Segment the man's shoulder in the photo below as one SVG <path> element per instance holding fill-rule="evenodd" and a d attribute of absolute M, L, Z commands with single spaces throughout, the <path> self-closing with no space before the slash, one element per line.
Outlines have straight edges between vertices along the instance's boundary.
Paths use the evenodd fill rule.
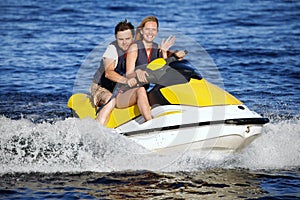
<path fill-rule="evenodd" d="M 107 50 L 112 50 L 117 51 L 117 49 L 115 45 L 116 44 L 111 44 L 113 43 L 109 44 L 107 47 Z"/>
<path fill-rule="evenodd" d="M 117 52 L 116 46 L 112 44 L 109 44 L 106 49 L 106 50 L 103 55 L 103 57 L 112 58 L 116 58 L 118 57 Z"/>

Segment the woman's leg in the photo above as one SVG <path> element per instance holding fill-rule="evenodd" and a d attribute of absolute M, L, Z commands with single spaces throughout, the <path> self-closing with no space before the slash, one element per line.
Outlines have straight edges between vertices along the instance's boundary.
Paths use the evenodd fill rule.
<path fill-rule="evenodd" d="M 137 101 L 136 90 L 139 88 L 134 88 L 132 89 L 126 91 L 126 92 L 118 94 L 116 98 L 116 107 L 119 108 L 126 108 L 131 106 L 137 103 Z"/>
<path fill-rule="evenodd" d="M 152 119 L 150 108 L 146 91 L 144 87 L 140 87 L 138 88 L 134 88 L 127 91 L 118 95 L 116 99 L 116 107 L 119 108 L 126 108 L 131 106 L 135 104 L 137 104 L 138 107 L 140 112 L 146 121 Z"/>
<path fill-rule="evenodd" d="M 150 107 L 146 91 L 144 87 L 139 87 L 136 92 L 137 92 L 137 103 L 139 110 L 146 121 L 151 120 L 152 118 L 150 110 Z"/>

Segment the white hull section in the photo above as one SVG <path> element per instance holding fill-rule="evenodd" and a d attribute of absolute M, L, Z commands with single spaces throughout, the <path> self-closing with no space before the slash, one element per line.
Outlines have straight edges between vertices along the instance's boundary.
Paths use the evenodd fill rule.
<path fill-rule="evenodd" d="M 244 105 L 231 105 L 208 107 L 198 107 L 179 105 L 166 105 L 156 107 L 151 110 L 153 120 L 146 122 L 140 117 L 120 126 L 116 130 L 120 133 L 126 135 L 137 143 L 149 150 L 163 154 L 167 153 L 171 153 L 175 151 L 221 151 L 228 152 L 240 150 L 252 142 L 255 138 L 261 134 L 261 130 L 264 123 L 257 123 L 262 117 L 256 113 L 250 110 Z"/>

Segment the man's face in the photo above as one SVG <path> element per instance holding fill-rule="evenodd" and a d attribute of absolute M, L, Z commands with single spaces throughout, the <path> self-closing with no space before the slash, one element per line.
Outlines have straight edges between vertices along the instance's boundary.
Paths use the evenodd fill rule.
<path fill-rule="evenodd" d="M 133 42 L 133 38 L 132 31 L 128 29 L 129 30 L 121 31 L 117 32 L 117 35 L 116 36 L 118 45 L 122 50 L 126 51 L 129 47 L 132 42 Z"/>

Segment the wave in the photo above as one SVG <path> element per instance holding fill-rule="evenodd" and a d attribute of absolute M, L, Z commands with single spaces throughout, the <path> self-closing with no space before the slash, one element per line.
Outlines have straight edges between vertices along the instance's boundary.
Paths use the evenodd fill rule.
<path fill-rule="evenodd" d="M 295 167 L 300 165 L 299 144 L 300 140 L 299 119 L 291 119 L 267 124 L 263 130 L 263 134 L 248 147 L 240 153 L 226 155 L 222 154 L 203 154 L 188 151 L 177 154 L 165 156 L 160 155 L 150 152 L 123 135 L 119 135 L 110 129 L 105 128 L 101 126 L 92 119 L 86 119 L 82 120 L 75 118 L 69 118 L 52 123 L 34 123 L 26 119 L 13 120 L 2 116 L 0 119 L 0 154 L 1 168 L 0 173 L 28 172 L 43 172 L 47 173 L 64 172 L 81 172 L 85 171 L 104 172 L 131 170 L 169 171 L 173 172 L 182 171 L 191 171 L 212 168 L 248 168 L 253 170 L 262 169 L 278 169 Z"/>
<path fill-rule="evenodd" d="M 300 166 L 300 149 L 299 145 L 300 139 L 300 131 L 299 127 L 300 123 L 299 117 L 298 119 L 294 119 L 286 120 L 268 124 L 264 128 L 264 132 L 261 137 L 256 140 L 247 150 L 240 155 L 240 167 L 246 167 L 252 169 L 286 169 Z"/>

